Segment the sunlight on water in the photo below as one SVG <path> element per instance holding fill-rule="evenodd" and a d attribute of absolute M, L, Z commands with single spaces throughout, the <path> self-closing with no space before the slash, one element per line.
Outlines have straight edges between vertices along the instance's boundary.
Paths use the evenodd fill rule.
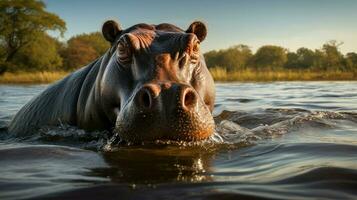
<path fill-rule="evenodd" d="M 96 132 L 89 132 L 64 124 L 58 127 L 44 127 L 37 134 L 21 140 L 9 136 L 5 130 L 0 130 L 2 141 L 0 145 L 0 199 L 14 199 L 35 197 L 42 198 L 56 194 L 59 199 L 64 199 L 69 195 L 80 195 L 84 199 L 96 194 L 102 194 L 103 198 L 110 196 L 129 195 L 140 199 L 147 196 L 173 198 L 179 195 L 183 198 L 197 198 L 197 196 L 211 198 L 236 198 L 255 197 L 289 199 L 299 197 L 306 199 L 314 199 L 318 197 L 327 199 L 356 198 L 357 174 L 357 82 L 276 82 L 272 83 L 249 83 L 217 84 L 217 99 L 214 112 L 216 127 L 215 133 L 207 140 L 199 142 L 158 141 L 136 145 L 122 143 L 117 135 L 106 131 Z M 33 86 L 0 86 L 0 127 L 5 127 L 19 108 L 33 96 L 44 89 L 45 85 Z M 31 193 L 36 188 L 37 194 Z"/>

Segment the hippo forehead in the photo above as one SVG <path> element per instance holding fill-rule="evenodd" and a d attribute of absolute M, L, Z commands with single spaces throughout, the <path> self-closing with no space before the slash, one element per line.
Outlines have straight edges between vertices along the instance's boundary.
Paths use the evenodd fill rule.
<path fill-rule="evenodd" d="M 123 40 L 130 43 L 135 51 L 142 52 L 142 51 L 149 52 L 153 54 L 174 53 L 180 51 L 188 51 L 189 47 L 194 43 L 200 43 L 196 36 L 192 33 L 186 33 L 181 29 L 171 24 L 165 24 L 154 25 L 142 24 L 138 24 L 131 27 L 122 32 L 117 41 L 119 42 Z"/>

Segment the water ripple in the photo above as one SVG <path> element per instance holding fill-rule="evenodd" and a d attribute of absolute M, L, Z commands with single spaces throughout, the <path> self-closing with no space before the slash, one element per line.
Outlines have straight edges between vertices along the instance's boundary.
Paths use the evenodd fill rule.
<path fill-rule="evenodd" d="M 216 132 L 209 140 L 198 143 L 159 141 L 149 144 L 130 146 L 120 143 L 120 139 L 107 132 L 87 132 L 72 126 L 45 127 L 35 135 L 21 140 L 8 135 L 5 127 L 19 108 L 35 95 L 44 89 L 47 85 L 20 86 L 0 85 L 0 181 L 0 199 L 93 199 L 99 196 L 104 199 L 130 198 L 147 199 L 195 199 L 199 198 L 256 199 L 357 199 L 357 103 L 357 82 L 273 82 L 271 83 L 247 83 L 217 84 L 217 99 L 214 113 L 216 125 Z"/>

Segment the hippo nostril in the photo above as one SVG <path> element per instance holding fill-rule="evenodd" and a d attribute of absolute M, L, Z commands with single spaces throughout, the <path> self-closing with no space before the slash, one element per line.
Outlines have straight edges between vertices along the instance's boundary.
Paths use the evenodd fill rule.
<path fill-rule="evenodd" d="M 138 106 L 144 109 L 154 109 L 157 107 L 158 99 L 159 93 L 160 95 L 161 87 L 157 84 L 146 84 L 142 86 L 137 93 L 134 100 L 137 107 Z"/>
<path fill-rule="evenodd" d="M 143 107 L 148 109 L 151 108 L 151 104 L 152 104 L 151 100 L 151 96 L 149 91 L 145 90 L 144 89 L 141 93 L 140 98 L 140 102 Z"/>
<path fill-rule="evenodd" d="M 182 99 L 183 99 L 183 107 L 188 109 L 192 107 L 196 104 L 197 98 L 195 92 L 190 89 L 186 89 L 188 90 L 184 91 L 183 95 L 184 95 Z"/>

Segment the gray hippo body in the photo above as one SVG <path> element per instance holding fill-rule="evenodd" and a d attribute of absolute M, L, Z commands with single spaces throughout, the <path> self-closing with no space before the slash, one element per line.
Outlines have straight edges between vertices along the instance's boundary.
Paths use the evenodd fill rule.
<path fill-rule="evenodd" d="M 125 30 L 121 30 L 115 21 L 107 21 L 103 26 L 102 31 L 105 38 L 111 43 L 111 47 L 104 55 L 93 62 L 52 85 L 39 95 L 26 104 L 15 116 L 8 128 L 10 134 L 14 134 L 19 137 L 25 137 L 31 135 L 43 126 L 55 126 L 61 124 L 73 125 L 86 130 L 106 130 L 119 133 L 121 139 L 134 142 L 161 139 L 186 140 L 200 140 L 209 137 L 215 128 L 212 113 L 215 95 L 214 82 L 207 68 L 203 57 L 199 50 L 199 45 L 204 39 L 206 35 L 206 26 L 200 22 L 193 22 L 185 32 L 171 24 L 150 25 L 144 24 L 137 24 Z"/>

